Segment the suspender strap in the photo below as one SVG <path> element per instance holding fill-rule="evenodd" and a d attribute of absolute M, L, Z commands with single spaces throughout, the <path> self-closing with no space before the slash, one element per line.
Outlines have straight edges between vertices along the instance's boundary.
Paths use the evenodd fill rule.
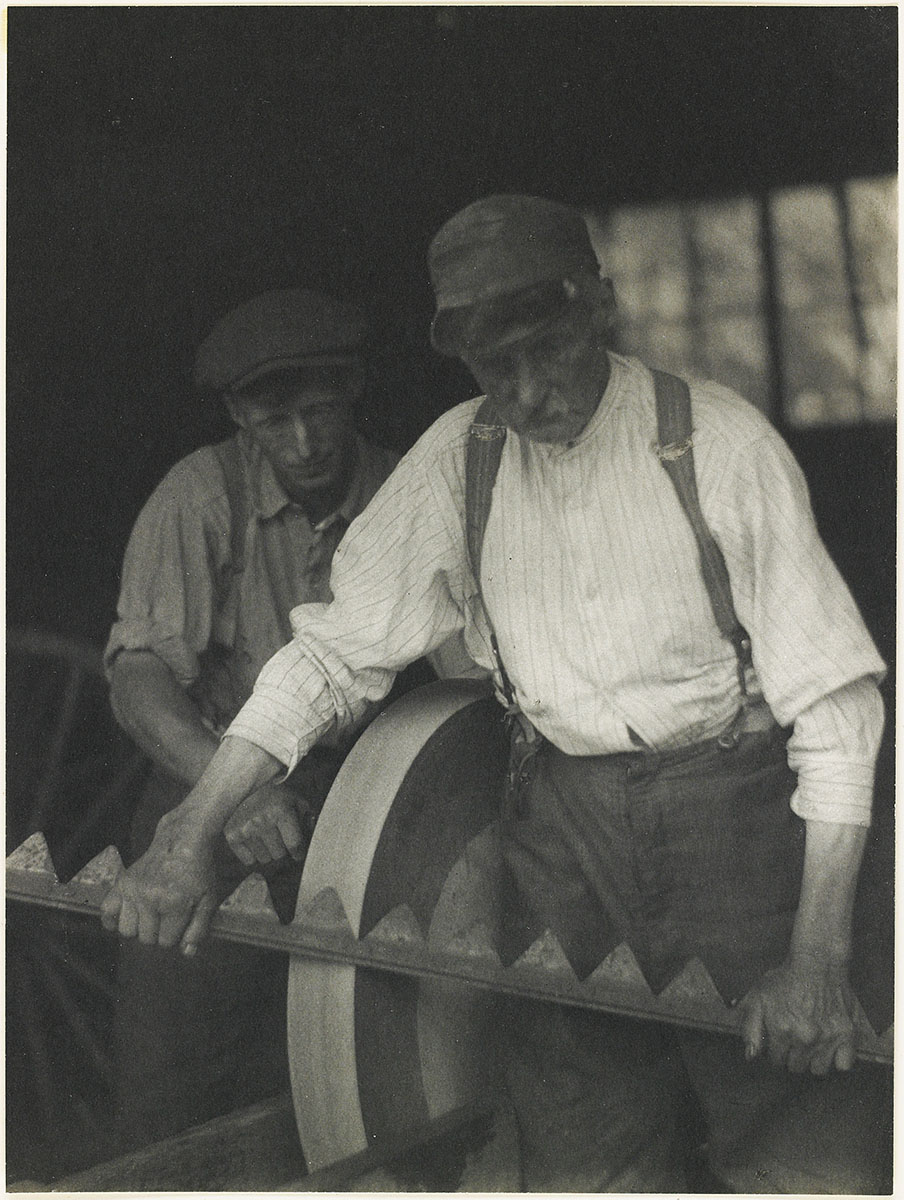
<path fill-rule="evenodd" d="M 231 540 L 230 547 L 233 573 L 239 574 L 244 569 L 245 545 L 249 513 L 246 497 L 243 466 L 239 446 L 235 438 L 231 438 L 216 444 L 213 448 L 223 474 L 226 494 L 231 516 Z"/>
<path fill-rule="evenodd" d="M 484 536 L 492 500 L 492 494 L 507 434 L 507 426 L 495 422 L 492 404 L 487 398 L 481 405 L 470 428 L 466 462 L 466 532 L 469 561 L 479 588 Z"/>
<path fill-rule="evenodd" d="M 482 600 L 480 578 L 483 542 L 492 500 L 492 494 L 508 429 L 496 420 L 491 400 L 486 399 L 481 405 L 470 428 L 466 459 L 465 500 L 466 537 L 469 561 Z M 496 666 L 500 676 L 502 691 L 511 712 L 515 709 L 514 691 L 504 666 L 495 633 L 490 622 L 490 640 Z"/>
<path fill-rule="evenodd" d="M 674 487 L 679 501 L 688 519 L 698 547 L 702 575 L 716 623 L 722 635 L 733 644 L 737 660 L 739 685 L 743 696 L 747 695 L 745 671 L 752 663 L 750 636 L 739 621 L 734 607 L 729 577 L 724 557 L 705 520 L 700 505 L 694 465 L 690 392 L 686 381 L 665 372 L 654 370 L 658 436 L 656 452 Z M 480 406 L 470 430 L 466 461 L 466 532 L 469 561 L 479 589 L 483 542 L 491 504 L 493 489 L 507 433 L 506 427 L 496 419 L 491 401 L 487 399 Z M 495 634 L 491 631 L 491 644 L 504 695 L 511 709 L 515 708 L 514 690 L 503 665 Z"/>
<path fill-rule="evenodd" d="M 690 393 L 686 381 L 662 371 L 653 370 L 656 401 L 658 433 L 657 454 L 674 487 L 680 503 L 690 523 L 699 551 L 701 570 L 717 626 L 724 637 L 732 643 L 738 660 L 738 675 L 742 693 L 746 696 L 745 670 L 752 662 L 750 638 L 737 617 L 733 603 L 729 577 L 723 554 L 707 525 L 701 510 L 694 466 Z"/>

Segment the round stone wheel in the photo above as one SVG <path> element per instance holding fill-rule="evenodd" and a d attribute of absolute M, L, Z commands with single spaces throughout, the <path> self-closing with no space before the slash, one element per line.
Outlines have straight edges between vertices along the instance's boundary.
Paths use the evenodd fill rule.
<path fill-rule="evenodd" d="M 497 817 L 507 763 L 507 740 L 501 708 L 483 684 L 455 681 L 430 684 L 404 697 L 376 719 L 359 740 L 335 780 L 312 839 L 299 891 L 299 910 L 326 886 L 337 890 L 356 937 L 363 938 L 388 914 L 403 904 L 412 910 L 430 944 L 443 944 L 481 923 L 493 924 Z M 288 1050 L 297 1125 L 308 1166 L 312 1171 L 391 1140 L 473 1099 L 486 1087 L 490 1060 L 484 1031 L 494 1003 L 490 994 L 452 983 L 421 980 L 365 969 L 298 958 L 291 960 L 288 990 Z"/>

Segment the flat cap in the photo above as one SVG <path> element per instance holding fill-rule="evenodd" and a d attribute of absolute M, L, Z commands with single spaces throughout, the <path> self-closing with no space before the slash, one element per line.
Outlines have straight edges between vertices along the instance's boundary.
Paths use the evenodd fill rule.
<path fill-rule="evenodd" d="M 434 345 L 441 350 L 451 349 L 447 332 L 461 322 L 445 320 L 448 314 L 545 284 L 560 282 L 575 270 L 600 269 L 585 222 L 578 209 L 543 198 L 514 194 L 495 194 L 473 202 L 446 221 L 430 243 L 428 263 L 437 306 L 432 332 Z"/>
<path fill-rule="evenodd" d="M 258 295 L 227 313 L 217 324 L 198 349 L 193 372 L 194 383 L 203 390 L 224 391 L 243 387 L 274 370 L 303 363 L 312 359 L 352 356 L 360 352 L 365 330 L 364 314 L 354 305 L 307 289 L 280 289 Z"/>

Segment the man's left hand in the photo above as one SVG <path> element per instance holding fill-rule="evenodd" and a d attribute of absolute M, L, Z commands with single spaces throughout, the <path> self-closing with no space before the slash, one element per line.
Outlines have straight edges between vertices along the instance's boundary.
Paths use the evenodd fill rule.
<path fill-rule="evenodd" d="M 752 1059 L 765 1049 L 773 1066 L 786 1066 L 792 1072 L 809 1071 L 816 1075 L 825 1075 L 833 1068 L 849 1070 L 855 1062 L 853 1003 L 845 966 L 830 963 L 790 961 L 768 973 L 740 1002 L 743 1019 L 742 1028 L 747 1058 Z"/>

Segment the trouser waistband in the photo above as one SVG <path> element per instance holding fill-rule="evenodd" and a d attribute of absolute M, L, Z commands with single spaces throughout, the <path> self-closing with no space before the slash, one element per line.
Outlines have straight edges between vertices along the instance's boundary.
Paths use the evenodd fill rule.
<path fill-rule="evenodd" d="M 510 816 L 515 808 L 518 792 L 527 782 L 538 754 L 542 752 L 618 765 L 634 774 L 649 774 L 666 767 L 718 752 L 725 753 L 737 747 L 743 739 L 757 738 L 767 745 L 786 739 L 791 731 L 779 727 L 765 702 L 742 706 L 729 724 L 720 734 L 682 746 L 661 750 L 648 746 L 628 727 L 630 739 L 640 743 L 635 751 L 619 751 L 601 755 L 569 756 L 534 730 L 532 740 L 524 740 L 524 727 L 517 721 L 512 721 L 509 763 L 502 816 Z"/>
<path fill-rule="evenodd" d="M 715 749 L 726 751 L 732 749 L 745 737 L 757 736 L 768 742 L 785 740 L 791 732 L 778 725 L 768 708 L 763 705 L 752 708 L 741 708 L 726 728 L 716 735 L 681 746 L 659 750 L 646 744 L 628 727 L 629 737 L 638 746 L 637 750 L 597 756 L 602 759 L 655 761 L 664 764 L 681 762 Z"/>

